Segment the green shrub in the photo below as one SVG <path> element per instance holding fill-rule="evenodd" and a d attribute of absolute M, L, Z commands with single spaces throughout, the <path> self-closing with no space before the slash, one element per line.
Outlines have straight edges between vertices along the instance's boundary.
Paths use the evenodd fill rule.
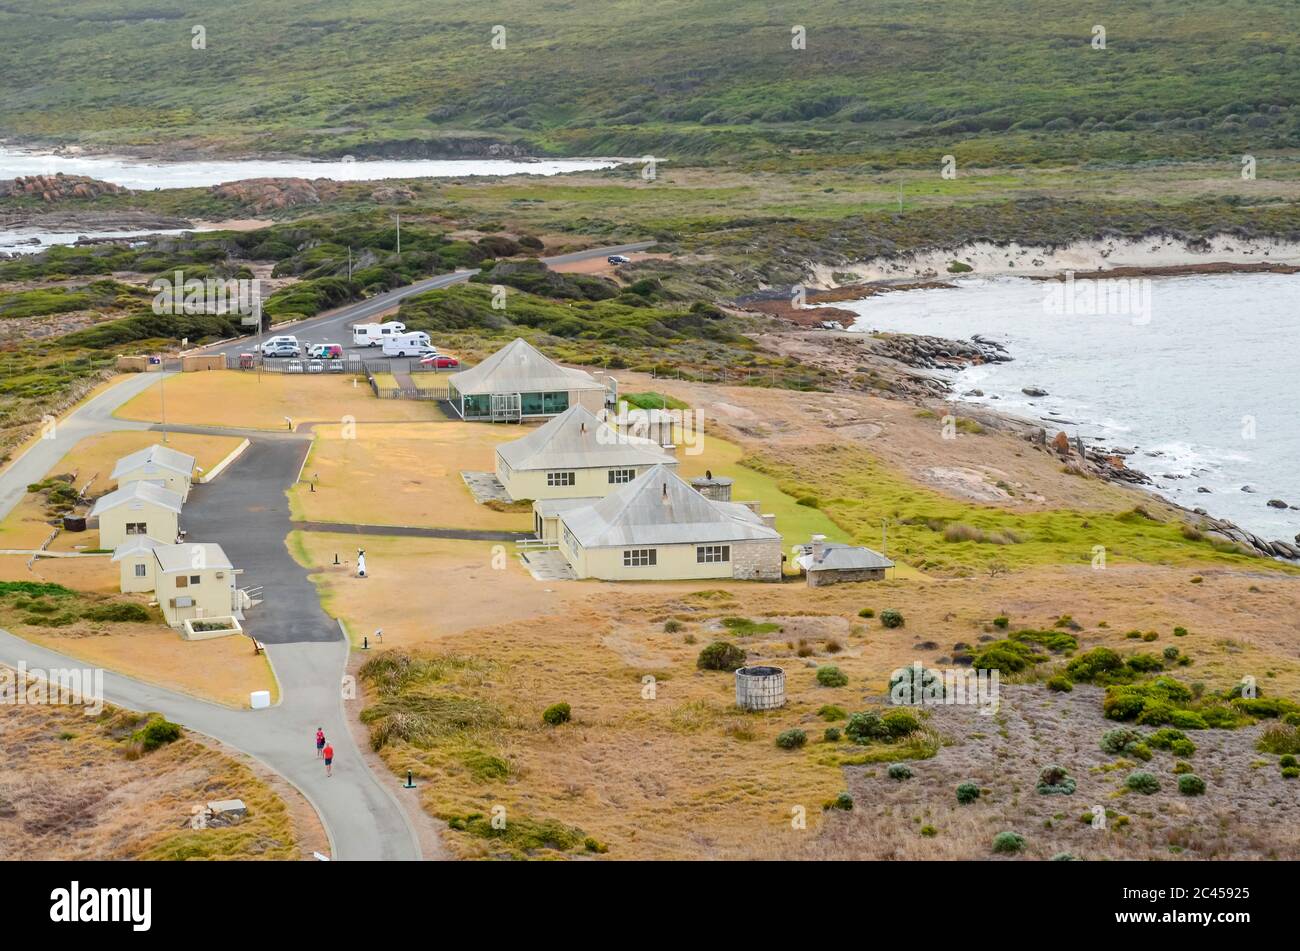
<path fill-rule="evenodd" d="M 1143 742 L 1145 736 L 1139 731 L 1127 728 L 1116 728 L 1105 732 L 1101 737 L 1100 746 L 1103 751 L 1111 755 L 1118 755 L 1128 753 L 1137 745 Z"/>
<path fill-rule="evenodd" d="M 1062 861 L 1066 862 L 1073 861 L 1077 861 L 1077 859 L 1073 854 L 1066 852 L 1061 852 L 1053 855 L 1050 860 L 1054 862 Z"/>
<path fill-rule="evenodd" d="M 1191 796 L 1202 795 L 1206 789 L 1206 783 L 1200 778 L 1192 773 L 1184 773 L 1178 777 L 1178 788 L 1180 793 L 1187 796 Z"/>
<path fill-rule="evenodd" d="M 135 736 L 145 752 L 150 752 L 179 739 L 182 735 L 182 730 L 179 725 L 161 718 L 156 718 L 151 720 Z"/>
<path fill-rule="evenodd" d="M 853 809 L 854 803 L 853 797 L 847 792 L 840 792 L 832 803 L 832 807 L 839 810 L 848 811 Z"/>
<path fill-rule="evenodd" d="M 112 603 L 90 607 L 83 611 L 83 617 L 92 621 L 111 622 L 142 622 L 150 620 L 150 614 L 144 606 L 134 603 Z"/>
<path fill-rule="evenodd" d="M 1161 657 L 1151 654 L 1135 654 L 1128 658 L 1126 662 L 1130 669 L 1139 673 L 1157 672 L 1164 669 L 1164 662 Z"/>
<path fill-rule="evenodd" d="M 1279 762 L 1279 766 L 1284 767 L 1293 767 L 1295 766 L 1300 765 L 1295 755 L 1287 754 L 1280 757 Z"/>
<path fill-rule="evenodd" d="M 891 676 L 889 687 L 889 694 L 893 703 L 911 706 L 930 700 L 942 700 L 947 692 L 942 672 L 933 669 L 923 668 L 914 664 L 896 670 Z"/>
<path fill-rule="evenodd" d="M 1005 831 L 997 834 L 994 838 L 992 846 L 993 853 L 1014 854 L 1023 851 L 1025 844 L 1024 837 L 1012 831 Z"/>
<path fill-rule="evenodd" d="M 1009 625 L 1009 617 L 1002 615 L 994 618 L 992 622 L 996 627 L 1005 630 Z"/>
<path fill-rule="evenodd" d="M 1149 795 L 1159 791 L 1160 787 L 1159 781 L 1153 774 L 1143 771 L 1137 771 L 1130 774 L 1125 781 L 1125 785 L 1128 789 L 1145 795 Z"/>
<path fill-rule="evenodd" d="M 1050 678 L 1047 682 L 1047 687 L 1051 690 L 1057 692 L 1072 692 L 1073 685 L 1069 678 L 1063 675 L 1057 675 Z"/>
<path fill-rule="evenodd" d="M 875 739 L 882 739 L 887 736 L 887 732 L 879 715 L 869 711 L 853 713 L 849 718 L 844 730 L 846 736 L 852 741 L 860 745 L 865 745 Z"/>
<path fill-rule="evenodd" d="M 981 791 L 979 786 L 973 783 L 966 782 L 958 785 L 956 788 L 956 798 L 959 804 L 963 805 L 972 803 L 979 799 L 981 795 Z"/>
<path fill-rule="evenodd" d="M 1036 789 L 1039 794 L 1047 795 L 1054 794 L 1070 795 L 1074 793 L 1076 788 L 1076 782 L 1063 767 L 1053 765 L 1046 767 L 1040 771 L 1039 779 Z"/>
<path fill-rule="evenodd" d="M 817 711 L 817 715 L 824 720 L 829 721 L 835 721 L 847 718 L 847 713 L 844 709 L 834 705 L 824 705 Z"/>
<path fill-rule="evenodd" d="M 566 702 L 560 702 L 547 707 L 544 711 L 542 715 L 543 722 L 552 726 L 557 726 L 571 721 L 571 706 Z"/>
<path fill-rule="evenodd" d="M 674 619 L 670 619 L 664 622 L 663 629 L 665 633 L 675 633 L 679 632 L 683 629 L 683 625 L 678 621 Z"/>
<path fill-rule="evenodd" d="M 1281 769 L 1281 776 L 1286 779 L 1294 779 L 1300 776 L 1300 767 L 1285 767 Z"/>
<path fill-rule="evenodd" d="M 1169 728 L 1162 728 L 1152 733 L 1146 738 L 1146 742 L 1153 748 L 1170 751 L 1181 757 L 1189 756 L 1194 754 L 1195 748 L 1180 730 Z"/>
<path fill-rule="evenodd" d="M 812 496 L 802 496 L 796 500 L 796 504 L 802 506 L 816 509 L 820 508 L 821 504 L 820 500 L 816 497 Z"/>
<path fill-rule="evenodd" d="M 1045 655 L 1038 652 L 1029 644 L 1009 639 L 1005 639 L 986 644 L 974 657 L 972 665 L 975 669 L 998 670 L 1004 673 L 1013 673 L 1022 671 L 1044 659 Z"/>
<path fill-rule="evenodd" d="M 697 668 L 704 670 L 711 670 L 732 672 L 745 664 L 747 655 L 743 649 L 733 643 L 722 641 L 714 641 L 702 649 L 697 659 Z"/>
<path fill-rule="evenodd" d="M 904 626 L 905 622 L 903 616 L 899 611 L 892 609 L 886 609 L 880 613 L 880 618 L 882 626 L 886 628 L 900 628 Z"/>
<path fill-rule="evenodd" d="M 781 733 L 777 736 L 775 742 L 778 747 L 788 750 L 800 748 L 806 744 L 807 736 L 803 730 L 796 728 L 792 728 Z"/>
<path fill-rule="evenodd" d="M 913 772 L 909 767 L 902 763 L 892 763 L 887 770 L 888 778 L 901 781 L 912 778 Z"/>
<path fill-rule="evenodd" d="M 1180 653 L 1178 648 L 1173 646 L 1167 646 L 1162 650 L 1162 655 L 1165 660 L 1174 661 L 1178 659 Z"/>
<path fill-rule="evenodd" d="M 870 619 L 875 617 L 875 611 L 871 608 L 861 608 L 858 613 L 858 617 Z"/>
<path fill-rule="evenodd" d="M 1192 765 L 1183 761 L 1179 761 L 1174 764 L 1173 771 L 1176 776 L 1184 773 L 1190 773 L 1194 771 Z"/>
<path fill-rule="evenodd" d="M 1170 716 L 1169 721 L 1171 725 L 1180 729 L 1207 729 L 1208 725 L 1204 717 L 1200 714 L 1193 711 L 1175 709 Z"/>
<path fill-rule="evenodd" d="M 892 710 L 881 716 L 881 724 L 888 738 L 893 739 L 899 739 L 910 735 L 920 729 L 920 722 L 911 712 L 904 710 Z"/>
<path fill-rule="evenodd" d="M 825 741 L 831 743 L 838 742 L 841 738 L 841 730 L 836 727 L 829 727 L 825 729 L 823 736 Z"/>
<path fill-rule="evenodd" d="M 1092 682 L 1102 679 L 1124 667 L 1124 662 L 1118 653 L 1108 648 L 1099 647 L 1071 660 L 1067 666 L 1066 673 L 1075 682 Z"/>
<path fill-rule="evenodd" d="M 848 684 L 848 677 L 837 666 L 831 665 L 818 667 L 816 674 L 817 683 L 822 686 L 829 687 L 842 687 Z"/>
<path fill-rule="evenodd" d="M 1185 627 L 1180 626 L 1176 626 L 1173 630 L 1173 636 L 1180 637 L 1187 636 L 1189 632 Z"/>

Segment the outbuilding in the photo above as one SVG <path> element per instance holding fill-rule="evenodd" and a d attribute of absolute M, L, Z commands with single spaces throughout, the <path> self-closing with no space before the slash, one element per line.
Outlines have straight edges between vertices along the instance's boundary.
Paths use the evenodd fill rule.
<path fill-rule="evenodd" d="M 496 450 L 496 476 L 512 499 L 533 499 L 600 498 L 631 482 L 654 465 L 677 466 L 676 458 L 653 441 L 617 432 L 584 406 L 579 403 L 519 439 L 500 445 Z"/>
<path fill-rule="evenodd" d="M 546 357 L 522 338 L 517 338 L 478 365 L 449 377 L 449 403 L 462 419 L 496 422 L 546 418 L 559 415 L 574 405 L 582 405 L 595 414 L 605 407 L 607 387 L 583 370 L 563 367 Z"/>
<path fill-rule="evenodd" d="M 133 482 L 150 482 L 179 494 L 183 500 L 188 496 L 196 463 L 195 457 L 160 444 L 155 444 L 118 459 L 110 477 L 121 487 Z"/>
<path fill-rule="evenodd" d="M 782 569 L 782 538 L 769 521 L 745 504 L 709 500 L 690 486 L 665 465 L 657 465 L 609 495 L 588 504 L 538 503 L 556 508 L 558 549 L 577 577 L 609 580 L 654 580 L 728 578 L 758 580 L 780 580 Z"/>
<path fill-rule="evenodd" d="M 167 622 L 173 627 L 182 627 L 188 619 L 230 617 L 236 613 L 236 572 L 221 546 L 213 543 L 183 543 L 157 546 L 152 550 L 155 561 L 155 588 L 157 600 Z"/>
<path fill-rule="evenodd" d="M 88 516 L 92 520 L 98 520 L 99 544 L 100 549 L 114 549 L 132 537 L 147 536 L 160 541 L 175 541 L 179 532 L 179 518 L 183 501 L 180 494 L 149 482 L 132 482 L 97 499 Z"/>
<path fill-rule="evenodd" d="M 868 548 L 826 541 L 825 535 L 814 535 L 810 544 L 801 546 L 794 562 L 805 575 L 808 586 L 815 587 L 844 582 L 852 582 L 884 579 L 888 568 L 894 567 L 894 562 L 879 553 Z"/>
<path fill-rule="evenodd" d="M 155 587 L 155 576 L 156 560 L 153 550 L 165 543 L 145 535 L 136 535 L 129 538 L 114 549 L 112 561 L 120 564 L 120 590 L 125 593 L 154 591 Z"/>

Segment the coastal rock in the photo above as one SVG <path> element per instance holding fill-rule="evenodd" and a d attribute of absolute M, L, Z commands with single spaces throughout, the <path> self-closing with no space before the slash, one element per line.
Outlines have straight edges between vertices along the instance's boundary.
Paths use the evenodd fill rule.
<path fill-rule="evenodd" d="M 1033 386 L 1022 388 L 1022 393 L 1031 397 L 1043 397 L 1049 395 L 1047 391 L 1039 387 Z"/>
<path fill-rule="evenodd" d="M 1199 493 L 1205 494 L 1209 494 L 1213 491 L 1207 487 L 1203 486 L 1199 486 L 1196 491 Z"/>
<path fill-rule="evenodd" d="M 1242 492 L 1250 493 L 1254 494 L 1257 490 L 1250 485 L 1246 485 L 1241 487 Z"/>
<path fill-rule="evenodd" d="M 1070 454 L 1070 442 L 1068 436 L 1063 431 L 1059 431 L 1052 441 L 1052 447 L 1060 456 L 1065 457 Z"/>
<path fill-rule="evenodd" d="M 39 175 L 20 177 L 7 181 L 0 181 L 0 197 L 38 196 L 46 203 L 70 199 L 90 200 L 99 196 L 129 193 L 129 189 L 85 176 L 58 173 L 51 175 Z"/>
<path fill-rule="evenodd" d="M 1285 509 L 1289 506 L 1285 501 L 1278 499 L 1271 499 L 1266 503 L 1270 507 L 1280 509 Z"/>
<path fill-rule="evenodd" d="M 250 179 L 213 186 L 210 192 L 216 197 L 238 202 L 257 214 L 299 206 L 320 204 L 322 198 L 318 185 L 327 186 L 331 184 L 322 179 L 315 182 L 300 178 L 265 178 L 261 179 Z"/>

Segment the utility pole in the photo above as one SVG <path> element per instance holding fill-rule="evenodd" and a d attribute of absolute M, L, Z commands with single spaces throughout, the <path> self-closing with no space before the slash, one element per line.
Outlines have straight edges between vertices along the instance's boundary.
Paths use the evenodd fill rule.
<path fill-rule="evenodd" d="M 396 254 L 400 257 L 401 252 L 400 229 L 400 214 L 396 214 Z"/>
<path fill-rule="evenodd" d="M 164 445 L 168 442 L 166 426 L 165 403 L 165 382 L 167 369 L 164 356 L 161 366 L 160 382 L 161 422 L 163 428 L 162 433 L 162 438 Z"/>

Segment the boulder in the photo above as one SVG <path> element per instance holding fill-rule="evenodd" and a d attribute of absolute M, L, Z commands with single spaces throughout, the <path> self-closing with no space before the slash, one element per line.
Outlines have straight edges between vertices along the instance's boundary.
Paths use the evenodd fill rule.
<path fill-rule="evenodd" d="M 1070 455 L 1070 441 L 1067 435 L 1063 431 L 1059 431 L 1052 441 L 1052 448 L 1059 454 L 1064 457 Z"/>
<path fill-rule="evenodd" d="M 1285 501 L 1278 499 L 1271 499 L 1266 503 L 1270 507 L 1280 509 L 1285 509 L 1289 506 Z"/>
<path fill-rule="evenodd" d="M 1022 393 L 1028 396 L 1035 397 L 1043 397 L 1049 395 L 1047 391 L 1039 387 L 1033 386 L 1022 388 Z"/>

